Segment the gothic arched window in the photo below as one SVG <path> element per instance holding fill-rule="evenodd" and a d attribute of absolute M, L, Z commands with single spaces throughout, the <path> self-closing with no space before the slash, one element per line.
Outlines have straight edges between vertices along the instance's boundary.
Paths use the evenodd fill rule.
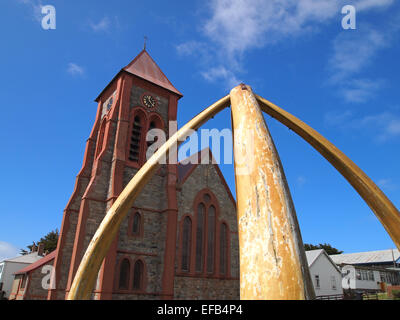
<path fill-rule="evenodd" d="M 192 222 L 190 218 L 188 217 L 187 216 L 184 220 L 183 224 L 182 239 L 182 254 L 181 267 L 182 271 L 189 271 L 190 269 L 190 258 L 191 242 L 192 226 Z"/>
<path fill-rule="evenodd" d="M 219 227 L 217 230 L 218 218 L 218 201 L 214 195 L 210 192 L 200 192 L 195 203 L 196 215 L 195 237 L 193 238 L 195 242 L 195 272 L 210 276 L 216 272 L 216 264 L 219 258 L 217 247 L 219 244 L 219 239 L 217 242 L 217 235 L 219 238 Z"/>
<path fill-rule="evenodd" d="M 128 290 L 129 286 L 130 270 L 130 263 L 128 259 L 124 259 L 121 263 L 120 268 L 119 285 L 119 289 Z"/>
<path fill-rule="evenodd" d="M 203 272 L 203 262 L 204 242 L 205 220 L 205 207 L 203 203 L 200 203 L 197 208 L 197 217 L 196 238 L 196 249 L 195 264 L 195 268 L 196 272 Z"/>
<path fill-rule="evenodd" d="M 131 233 L 132 235 L 136 236 L 140 235 L 141 221 L 141 217 L 140 213 L 136 212 L 133 217 Z"/>
<path fill-rule="evenodd" d="M 220 229 L 220 269 L 220 274 L 223 275 L 227 275 L 227 271 L 228 253 L 228 228 L 226 224 L 222 222 Z"/>
<path fill-rule="evenodd" d="M 215 246 L 215 237 L 216 215 L 216 211 L 214 206 L 213 205 L 208 208 L 208 214 L 207 221 L 208 219 L 207 238 L 207 273 L 212 273 L 214 272 L 214 268 Z"/>
<path fill-rule="evenodd" d="M 136 290 L 142 290 L 143 288 L 143 278 L 144 266 L 142 261 L 141 260 L 137 260 L 135 263 L 134 268 L 134 272 L 133 270 L 134 275 L 133 280 L 133 289 Z"/>

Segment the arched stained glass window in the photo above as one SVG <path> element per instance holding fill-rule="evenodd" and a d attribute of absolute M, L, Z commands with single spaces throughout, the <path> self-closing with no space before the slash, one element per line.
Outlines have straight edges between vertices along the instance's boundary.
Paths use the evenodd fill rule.
<path fill-rule="evenodd" d="M 190 267 L 190 258 L 191 242 L 192 222 L 190 218 L 186 217 L 184 220 L 183 224 L 182 243 L 182 256 L 181 267 L 182 271 L 189 271 Z"/>
<path fill-rule="evenodd" d="M 201 202 L 198 206 L 197 211 L 197 217 L 196 238 L 196 249 L 195 264 L 195 268 L 196 272 L 203 272 L 203 261 L 204 241 L 205 219 L 205 207 Z"/>
<path fill-rule="evenodd" d="M 210 206 L 208 210 L 208 215 L 207 242 L 207 272 L 209 273 L 213 273 L 214 271 L 214 266 L 215 246 L 215 228 L 216 222 L 215 224 L 216 216 L 216 211 L 214 206 Z"/>

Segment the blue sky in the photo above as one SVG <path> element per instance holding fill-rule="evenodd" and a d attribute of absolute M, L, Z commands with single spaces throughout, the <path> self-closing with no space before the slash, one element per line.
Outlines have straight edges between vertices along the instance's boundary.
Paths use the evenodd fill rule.
<path fill-rule="evenodd" d="M 96 113 L 95 98 L 120 69 L 129 63 L 142 50 L 144 34 L 148 37 L 148 51 L 171 81 L 184 95 L 179 104 L 178 121 L 180 127 L 207 106 L 228 93 L 231 88 L 242 81 L 252 86 L 255 92 L 297 116 L 325 136 L 362 168 L 384 191 L 399 209 L 400 205 L 400 105 L 399 101 L 400 53 L 400 3 L 390 0 L 300 0 L 262 1 L 258 0 L 160 1 L 116 1 L 4 0 L 0 7 L 0 31 L 2 42 L 0 54 L 0 88 L 3 120 L 0 129 L 2 179 L 0 209 L 0 258 L 12 255 L 50 231 L 61 226 L 62 212 L 73 190 L 75 178 L 81 167 L 85 143 L 90 133 Z M 316 244 L 326 242 L 346 252 L 352 252 L 393 248 L 394 244 L 367 205 L 338 172 L 303 140 L 270 117 L 266 118 L 281 157 L 294 199 L 304 242 Z M 42 30 L 40 5 L 52 5 L 56 8 L 57 30 Z M 354 4 L 357 10 L 357 30 L 343 30 L 341 8 L 347 4 Z M 205 128 L 230 128 L 230 115 L 228 109 L 207 124 Z M 234 190 L 233 165 L 221 165 L 222 170 L 230 187 Z"/>

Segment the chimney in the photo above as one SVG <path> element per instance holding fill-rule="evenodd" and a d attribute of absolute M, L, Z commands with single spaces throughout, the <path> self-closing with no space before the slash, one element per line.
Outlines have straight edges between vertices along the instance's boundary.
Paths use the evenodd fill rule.
<path fill-rule="evenodd" d="M 44 244 L 40 243 L 38 247 L 38 254 L 39 256 L 43 256 L 44 252 Z"/>
<path fill-rule="evenodd" d="M 33 253 L 37 251 L 37 247 L 35 243 L 34 241 L 31 249 L 31 253 Z"/>

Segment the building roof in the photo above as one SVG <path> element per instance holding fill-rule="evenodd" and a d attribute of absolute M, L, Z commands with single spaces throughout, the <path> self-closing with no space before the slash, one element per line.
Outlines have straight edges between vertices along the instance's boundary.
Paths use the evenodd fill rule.
<path fill-rule="evenodd" d="M 319 256 L 324 250 L 322 249 L 316 249 L 318 250 L 314 250 L 306 251 L 306 256 L 309 268 L 313 263 L 314 263 Z"/>
<path fill-rule="evenodd" d="M 132 61 L 132 62 L 122 69 L 130 73 L 148 81 L 156 84 L 182 97 L 183 96 L 172 84 L 158 66 L 145 49 Z"/>
<path fill-rule="evenodd" d="M 25 263 L 30 264 L 35 262 L 42 258 L 43 256 L 38 255 L 38 251 L 24 255 L 19 256 L 14 258 L 4 260 L 4 262 L 23 263 Z"/>
<path fill-rule="evenodd" d="M 177 90 L 168 79 L 156 63 L 151 57 L 145 49 L 140 52 L 138 56 L 133 60 L 125 67 L 121 69 L 118 73 L 103 90 L 95 100 L 97 103 L 102 95 L 107 89 L 118 77 L 121 73 L 126 72 L 128 73 L 155 84 L 179 96 L 179 98 L 183 97 L 182 93 Z"/>
<path fill-rule="evenodd" d="M 39 260 L 22 269 L 15 273 L 15 275 L 21 274 L 25 274 L 38 268 L 44 265 L 54 259 L 56 255 L 57 251 L 58 250 L 54 250 L 53 252 L 43 257 Z"/>
<path fill-rule="evenodd" d="M 326 257 L 332 264 L 339 273 L 341 272 L 337 265 L 335 263 L 326 252 L 324 249 L 317 249 L 315 250 L 310 250 L 305 252 L 306 254 L 306 256 L 309 269 L 310 268 L 320 255 L 325 255 Z"/>
<path fill-rule="evenodd" d="M 374 251 L 354 253 L 333 255 L 330 256 L 336 264 L 374 264 L 391 263 L 400 259 L 400 254 L 399 250 L 395 249 L 390 249 L 386 250 Z"/>

